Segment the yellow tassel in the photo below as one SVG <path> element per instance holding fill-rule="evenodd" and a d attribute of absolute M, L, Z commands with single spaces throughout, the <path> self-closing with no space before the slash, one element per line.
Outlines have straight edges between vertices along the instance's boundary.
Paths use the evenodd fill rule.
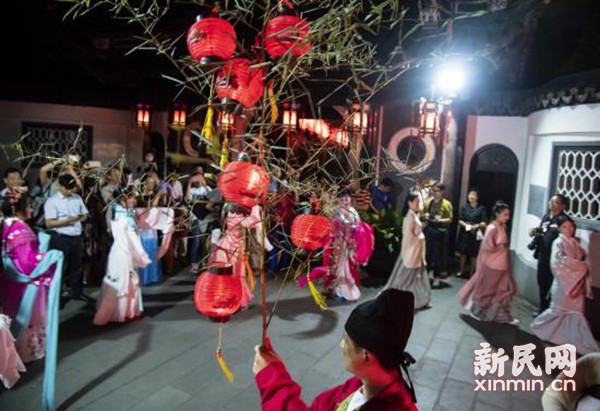
<path fill-rule="evenodd" d="M 224 358 L 222 352 L 221 348 L 217 348 L 217 359 L 221 369 L 223 373 L 227 380 L 231 383 L 233 383 L 234 377 L 233 379 L 233 374 L 230 369 L 226 363 Z"/>
<path fill-rule="evenodd" d="M 212 145 L 213 144 L 214 134 L 213 120 L 214 114 L 214 110 L 212 106 L 209 106 L 206 115 L 203 127 L 201 131 L 201 135 Z"/>
<path fill-rule="evenodd" d="M 228 139 L 226 135 L 225 137 L 222 146 L 220 162 L 220 168 L 224 168 L 228 161 Z"/>
<path fill-rule="evenodd" d="M 249 283 L 249 287 L 250 291 L 254 291 L 256 284 L 255 275 L 249 261 L 247 254 L 244 258 L 244 263 L 246 271 L 246 275 Z"/>
<path fill-rule="evenodd" d="M 319 307 L 320 309 L 324 311 L 328 308 L 326 304 L 325 303 L 325 298 L 317 289 L 310 277 L 310 274 L 307 274 L 307 281 L 312 295 L 315 302 Z"/>
<path fill-rule="evenodd" d="M 277 104 L 277 101 L 274 92 L 274 83 L 272 80 L 269 84 L 267 91 L 270 105 L 271 113 L 270 111 L 271 119 L 271 123 L 276 123 L 278 119 L 279 115 Z"/>

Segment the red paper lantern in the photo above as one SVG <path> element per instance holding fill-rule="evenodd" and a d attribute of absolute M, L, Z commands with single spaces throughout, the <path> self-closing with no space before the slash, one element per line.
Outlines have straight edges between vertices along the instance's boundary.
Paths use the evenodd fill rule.
<path fill-rule="evenodd" d="M 290 54 L 295 57 L 300 57 L 306 53 L 311 48 L 311 43 L 306 40 L 310 28 L 309 23 L 305 20 L 293 15 L 284 15 L 273 18 L 266 24 L 264 32 L 264 40 L 263 44 L 267 52 L 272 59 L 283 55 Z"/>
<path fill-rule="evenodd" d="M 254 106 L 262 96 L 264 87 L 264 78 L 262 69 L 258 68 L 252 68 L 253 63 L 249 60 L 244 58 L 236 58 L 227 62 L 217 76 L 216 83 L 216 93 L 218 97 L 225 101 L 232 100 L 240 103 L 247 108 Z"/>
<path fill-rule="evenodd" d="M 319 215 L 299 215 L 293 221 L 291 229 L 291 240 L 294 245 L 309 250 L 316 250 L 324 246 L 332 230 L 331 224 L 326 217 Z"/>
<path fill-rule="evenodd" d="M 223 171 L 219 175 L 217 183 L 220 191 L 225 200 L 234 204 L 245 207 L 250 208 L 264 201 L 266 198 L 269 182 L 269 176 L 263 168 L 249 162 L 239 161 L 235 161 L 227 164 Z"/>
<path fill-rule="evenodd" d="M 236 34 L 232 25 L 227 21 L 223 19 L 215 17 L 210 17 L 198 21 L 190 27 L 187 36 L 187 43 L 189 52 L 196 61 L 200 61 L 205 58 L 214 57 L 224 60 L 231 59 L 236 48 Z"/>
<path fill-rule="evenodd" d="M 240 279 L 233 275 L 233 269 L 231 264 L 215 262 L 205 271 L 199 276 L 195 284 L 194 293 L 194 300 L 197 310 L 204 315 L 220 322 L 224 322 L 228 321 L 230 316 L 239 310 L 241 305 L 242 289 Z"/>

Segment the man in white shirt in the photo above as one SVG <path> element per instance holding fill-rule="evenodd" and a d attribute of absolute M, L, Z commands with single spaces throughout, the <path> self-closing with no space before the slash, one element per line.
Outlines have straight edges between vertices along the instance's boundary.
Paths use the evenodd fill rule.
<path fill-rule="evenodd" d="M 70 297 L 75 300 L 93 302 L 92 298 L 83 293 L 83 273 L 82 264 L 84 249 L 81 223 L 87 219 L 88 211 L 81 197 L 73 192 L 77 186 L 76 178 L 71 175 L 61 175 L 58 180 L 59 186 L 59 191 L 48 199 L 44 206 L 45 224 L 51 236 L 49 247 L 63 252 L 65 264 L 63 273 L 67 285 L 70 289 Z"/>

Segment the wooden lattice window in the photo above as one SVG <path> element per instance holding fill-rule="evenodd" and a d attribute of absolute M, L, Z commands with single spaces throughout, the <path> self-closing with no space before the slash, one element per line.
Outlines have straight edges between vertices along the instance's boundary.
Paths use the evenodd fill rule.
<path fill-rule="evenodd" d="M 23 141 L 23 149 L 25 158 L 23 160 L 24 166 L 40 167 L 47 162 L 49 158 L 55 158 L 64 156 L 66 154 L 78 154 L 83 160 L 92 158 L 92 146 L 93 128 L 90 126 L 83 126 L 79 134 L 80 125 L 48 123 L 28 122 L 22 122 L 22 135 L 26 135 Z"/>
<path fill-rule="evenodd" d="M 576 220 L 578 227 L 600 229 L 600 143 L 586 145 L 565 145 L 555 144 L 554 148 L 553 171 L 551 185 L 553 192 L 562 194 L 568 197 L 570 203 L 566 212 Z"/>

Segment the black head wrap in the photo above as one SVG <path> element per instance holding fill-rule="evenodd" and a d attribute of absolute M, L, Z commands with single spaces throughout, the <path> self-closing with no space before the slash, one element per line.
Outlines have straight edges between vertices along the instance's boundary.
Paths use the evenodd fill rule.
<path fill-rule="evenodd" d="M 411 292 L 389 289 L 382 292 L 376 299 L 365 302 L 356 307 L 350 315 L 345 325 L 346 332 L 355 344 L 373 353 L 384 367 L 388 369 L 394 369 L 401 363 L 404 351 L 411 333 L 414 315 L 414 296 Z"/>
<path fill-rule="evenodd" d="M 72 175 L 66 174 L 65 175 L 61 175 L 58 179 L 58 184 L 66 189 L 67 189 L 71 190 L 75 188 L 77 184 L 76 179 Z"/>
<path fill-rule="evenodd" d="M 382 366 L 388 370 L 397 369 L 403 369 L 406 373 L 408 378 L 407 366 L 415 362 L 411 355 L 404 352 L 412 329 L 414 314 L 414 297 L 412 293 L 393 289 L 386 289 L 376 299 L 365 302 L 356 307 L 350 315 L 345 325 L 346 333 L 356 345 L 365 349 L 374 354 Z M 412 383 L 407 387 L 416 402 Z"/>

